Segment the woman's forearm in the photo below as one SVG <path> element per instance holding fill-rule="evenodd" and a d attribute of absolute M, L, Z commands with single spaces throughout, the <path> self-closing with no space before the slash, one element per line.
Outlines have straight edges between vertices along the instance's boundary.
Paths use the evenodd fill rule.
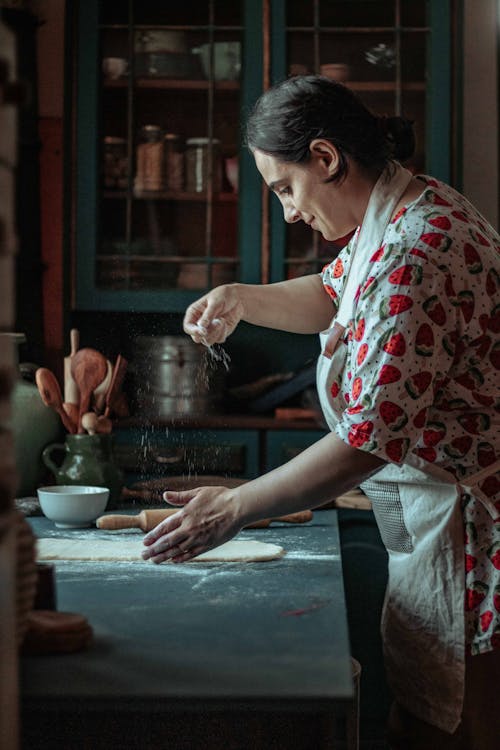
<path fill-rule="evenodd" d="M 332 301 L 324 291 L 321 278 L 318 273 L 282 282 L 265 285 L 252 285 L 238 284 L 234 285 L 243 306 L 244 311 L 243 320 L 252 324 L 297 333 L 317 333 L 328 327 L 334 314 L 334 308 Z"/>
<path fill-rule="evenodd" d="M 386 463 L 377 457 L 349 446 L 334 434 L 330 433 L 282 466 L 238 488 L 235 492 L 235 498 L 244 524 L 266 517 L 271 517 L 319 506 L 352 489 L 382 468 Z"/>

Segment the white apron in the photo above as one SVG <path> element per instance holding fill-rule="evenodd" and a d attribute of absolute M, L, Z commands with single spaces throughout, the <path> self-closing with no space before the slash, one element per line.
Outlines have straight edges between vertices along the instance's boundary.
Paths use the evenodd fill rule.
<path fill-rule="evenodd" d="M 413 456 L 409 456 L 401 466 L 389 464 L 360 486 L 370 499 L 381 536 L 389 554 L 389 576 L 381 624 L 388 681 L 397 701 L 417 717 L 450 733 L 458 726 L 463 705 L 465 636 L 464 618 L 465 580 L 462 513 L 460 499 L 464 490 L 480 499 L 494 518 L 500 514 L 478 488 L 480 481 L 500 468 L 500 462 L 487 467 L 460 485 L 450 473 L 429 464 L 429 475 L 413 464 Z M 330 350 L 338 342 L 331 358 L 319 355 L 317 370 L 317 389 L 323 412 L 330 429 L 334 430 L 346 406 L 341 396 L 332 397 L 331 386 L 345 368 L 348 347 L 342 341 L 344 329 L 354 317 L 356 289 L 367 279 L 370 256 L 382 243 L 387 225 L 413 175 L 394 162 L 392 176 L 389 180 L 384 173 L 373 190 L 350 262 L 349 272 L 337 313 L 329 330 L 319 334 L 323 351 L 328 338 Z"/>

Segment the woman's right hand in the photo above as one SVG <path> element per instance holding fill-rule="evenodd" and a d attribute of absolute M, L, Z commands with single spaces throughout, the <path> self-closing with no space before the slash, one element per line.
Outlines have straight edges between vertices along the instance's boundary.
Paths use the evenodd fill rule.
<path fill-rule="evenodd" d="M 195 343 L 202 343 L 206 345 L 211 345 L 215 343 L 223 343 L 234 330 L 243 317 L 243 305 L 238 292 L 239 284 L 229 284 L 217 287 L 212 290 L 188 307 L 184 317 L 183 326 L 184 332 L 190 336 Z"/>

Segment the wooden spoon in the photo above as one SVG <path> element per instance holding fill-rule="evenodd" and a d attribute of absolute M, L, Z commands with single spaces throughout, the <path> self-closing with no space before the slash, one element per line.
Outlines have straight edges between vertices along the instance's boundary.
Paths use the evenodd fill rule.
<path fill-rule="evenodd" d="M 63 407 L 62 393 L 58 382 L 54 374 L 46 368 L 37 368 L 35 375 L 36 383 L 42 399 L 46 406 L 50 406 L 58 413 L 65 428 L 72 434 L 76 433 L 77 429 L 76 425 L 70 418 Z"/>
<path fill-rule="evenodd" d="M 105 405 L 104 416 L 108 418 L 114 406 L 114 402 L 119 392 L 124 379 L 128 363 L 126 359 L 119 353 L 114 365 L 111 381 L 105 399 Z"/>
<path fill-rule="evenodd" d="M 79 331 L 76 329 L 71 329 L 70 334 L 70 355 L 64 358 L 64 402 L 77 405 L 79 402 L 79 395 L 78 390 L 71 373 L 71 362 L 79 347 Z"/>
<path fill-rule="evenodd" d="M 82 417 L 85 413 L 89 412 L 90 402 L 94 391 L 105 378 L 107 371 L 107 360 L 101 353 L 94 349 L 88 348 L 82 348 L 72 357 L 71 366 L 71 373 L 80 393 L 78 431 L 79 434 L 83 434 L 84 429 L 81 423 Z"/>
<path fill-rule="evenodd" d="M 112 378 L 113 368 L 111 361 L 107 360 L 107 373 L 103 381 L 99 385 L 93 393 L 94 407 L 97 414 L 102 414 L 105 404 L 105 400 L 106 394 L 110 386 Z"/>

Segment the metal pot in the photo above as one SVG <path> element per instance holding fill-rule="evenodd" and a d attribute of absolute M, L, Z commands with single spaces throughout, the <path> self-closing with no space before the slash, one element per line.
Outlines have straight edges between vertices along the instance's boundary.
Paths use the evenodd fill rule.
<path fill-rule="evenodd" d="M 199 415 L 219 412 L 221 408 L 225 384 L 225 371 L 221 364 L 213 359 L 205 346 L 195 344 L 185 336 L 140 336 L 134 341 L 130 368 L 133 386 L 131 403 L 133 415 L 151 418 L 168 417 L 175 415 Z"/>

